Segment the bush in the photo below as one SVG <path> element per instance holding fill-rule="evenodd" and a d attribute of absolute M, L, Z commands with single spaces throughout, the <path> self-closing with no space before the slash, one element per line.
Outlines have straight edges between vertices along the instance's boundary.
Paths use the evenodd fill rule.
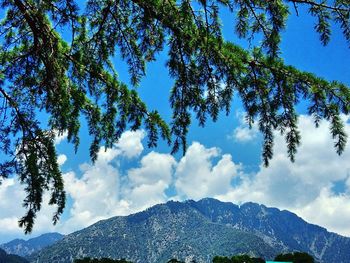
<path fill-rule="evenodd" d="M 312 256 L 307 253 L 303 252 L 293 252 L 295 253 L 281 254 L 275 257 L 275 261 L 290 261 L 294 263 L 314 263 L 314 260 Z"/>

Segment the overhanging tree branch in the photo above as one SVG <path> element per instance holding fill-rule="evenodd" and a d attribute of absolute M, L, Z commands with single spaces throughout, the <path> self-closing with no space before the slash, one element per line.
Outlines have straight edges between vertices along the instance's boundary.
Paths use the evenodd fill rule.
<path fill-rule="evenodd" d="M 59 205 L 52 221 L 56 222 L 63 210 L 65 197 L 62 176 L 58 167 L 52 131 L 68 131 L 68 140 L 78 147 L 81 116 L 86 118 L 89 133 L 92 137 L 90 152 L 91 159 L 95 162 L 100 145 L 111 148 L 126 128 L 137 129 L 144 126 L 149 136 L 148 146 L 156 146 L 160 134 L 169 144 L 172 138 L 172 152 L 186 148 L 186 136 L 194 115 L 203 126 L 209 117 L 215 121 L 220 111 L 225 109 L 228 115 L 234 93 L 239 95 L 245 108 L 250 125 L 257 118 L 264 138 L 263 153 L 265 165 L 272 158 L 273 134 L 276 129 L 284 133 L 289 157 L 293 161 L 300 138 L 297 127 L 296 103 L 302 99 L 307 101 L 310 115 L 314 115 L 316 126 L 322 118 L 331 122 L 331 134 L 335 141 L 336 152 L 341 153 L 344 149 L 347 137 L 339 114 L 350 112 L 350 92 L 347 86 L 338 82 L 331 82 L 284 64 L 278 51 L 282 33 L 288 14 L 289 4 L 309 6 L 310 14 L 318 20 L 315 29 L 321 36 L 322 43 L 327 44 L 330 34 L 330 21 L 339 24 L 346 39 L 350 40 L 349 19 L 349 4 L 347 0 L 338 0 L 335 5 L 309 0 L 292 0 L 260 1 L 250 0 L 208 1 L 172 0 L 113 0 L 89 0 L 85 11 L 78 11 L 74 0 L 60 1 L 0 0 L 8 12 L 0 25 L 0 75 L 2 83 L 0 94 L 12 109 L 13 116 L 2 110 L 3 118 L 11 118 L 0 131 L 0 143 L 14 149 L 22 142 L 26 143 L 21 150 L 25 156 L 0 168 L 8 174 L 11 167 L 19 167 L 18 172 L 27 186 L 28 196 L 24 203 L 28 206 L 28 213 L 21 219 L 21 225 L 29 232 L 33 226 L 35 216 L 42 202 L 42 193 L 49 189 L 53 189 L 50 203 Z M 113 65 L 113 59 L 120 54 L 128 66 L 133 86 L 138 85 L 145 72 L 146 63 L 155 59 L 167 44 L 168 57 L 166 65 L 174 82 L 170 97 L 170 106 L 174 113 L 168 125 L 155 110 L 148 110 L 134 87 L 128 87 L 117 78 L 118 65 Z M 248 50 L 225 40 L 221 32 L 220 15 L 222 8 L 227 8 L 236 18 L 236 33 L 241 37 L 259 35 L 262 43 Z M 72 39 L 68 42 L 55 30 L 56 26 L 72 32 Z M 46 123 L 37 118 L 37 111 L 43 111 L 50 117 Z M 20 134 L 24 129 L 21 125 L 27 125 L 32 135 Z M 10 131 L 18 140 L 5 137 Z M 6 150 L 12 157 L 15 152 Z"/>

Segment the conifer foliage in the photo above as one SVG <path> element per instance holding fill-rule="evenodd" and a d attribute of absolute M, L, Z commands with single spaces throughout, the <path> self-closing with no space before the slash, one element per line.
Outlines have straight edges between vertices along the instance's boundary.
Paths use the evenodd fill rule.
<path fill-rule="evenodd" d="M 27 212 L 19 222 L 27 233 L 32 230 L 36 213 L 40 210 L 44 191 L 51 192 L 50 204 L 58 206 L 53 218 L 55 224 L 64 208 L 65 196 L 62 176 L 58 165 L 54 142 L 55 136 L 67 132 L 69 141 L 77 148 L 79 144 L 80 121 L 85 119 L 92 139 L 90 150 L 91 159 L 95 162 L 100 145 L 111 147 L 119 138 L 126 127 L 135 130 L 143 126 L 148 131 L 148 147 L 156 146 L 160 136 L 171 145 L 173 153 L 181 149 L 186 151 L 186 137 L 191 120 L 191 116 L 195 115 L 201 125 L 205 125 L 207 119 L 217 120 L 220 110 L 229 113 L 234 93 L 238 94 L 244 105 L 249 125 L 257 121 L 264 138 L 262 156 L 266 166 L 273 155 L 274 129 L 285 135 L 289 157 L 293 162 L 300 140 L 295 105 L 302 99 L 307 101 L 309 113 L 314 117 L 316 127 L 321 119 L 328 119 L 332 125 L 330 131 L 335 141 L 334 145 L 338 154 L 343 152 L 347 137 L 339 114 L 349 112 L 350 93 L 348 87 L 336 81 L 331 82 L 284 64 L 280 54 L 279 45 L 289 14 L 302 8 L 307 9 L 316 22 L 315 30 L 319 33 L 322 44 L 326 45 L 330 39 L 332 23 L 338 25 L 350 45 L 349 0 L 274 0 L 270 1 L 252 0 L 89 0 L 83 4 L 74 0 L 0 0 L 4 13 L 0 23 L 0 119 L 1 177 L 5 178 L 11 174 L 17 174 L 24 185 L 27 195 L 24 202 Z M 174 82 L 170 97 L 170 105 L 173 111 L 172 121 L 167 124 L 156 110 L 149 110 L 135 89 L 144 75 L 147 62 L 155 60 L 159 52 L 167 52 L 168 58 L 166 66 Z M 234 29 L 238 37 L 250 39 L 254 36 L 261 37 L 261 44 L 248 50 L 225 40 L 221 33 L 220 12 L 225 9 L 232 13 Z M 128 66 L 132 85 L 128 86 L 117 78 L 118 65 L 113 65 L 112 57 L 121 57 Z"/>

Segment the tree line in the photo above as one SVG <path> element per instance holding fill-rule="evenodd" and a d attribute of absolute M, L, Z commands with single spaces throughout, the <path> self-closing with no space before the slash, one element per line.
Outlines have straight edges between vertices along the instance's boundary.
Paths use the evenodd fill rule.
<path fill-rule="evenodd" d="M 248 255 L 235 255 L 231 257 L 223 256 L 215 256 L 212 261 L 214 263 L 265 263 L 266 261 L 262 258 L 251 257 Z M 280 262 L 281 261 L 285 262 L 302 263 L 314 263 L 313 257 L 307 253 L 303 252 L 296 252 L 292 253 L 280 254 L 275 257 L 274 261 Z M 82 259 L 76 259 L 73 263 L 133 263 L 124 259 L 117 260 L 113 259 L 106 258 L 96 259 L 92 259 L 87 257 Z M 166 262 L 168 263 L 186 263 L 174 258 Z M 192 259 L 191 263 L 196 263 L 196 259 Z"/>

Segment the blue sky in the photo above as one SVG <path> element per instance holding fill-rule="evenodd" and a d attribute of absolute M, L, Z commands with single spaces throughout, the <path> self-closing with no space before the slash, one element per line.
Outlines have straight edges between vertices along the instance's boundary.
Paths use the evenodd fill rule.
<path fill-rule="evenodd" d="M 101 219 L 117 215 L 125 215 L 142 210 L 152 205 L 172 199 L 179 200 L 213 197 L 239 204 L 248 201 L 252 201 L 293 211 L 309 222 L 321 225 L 332 231 L 345 235 L 350 236 L 350 145 L 339 158 L 335 153 L 329 131 L 328 123 L 322 122 L 319 128 L 315 130 L 311 118 L 303 114 L 303 103 L 299 108 L 300 115 L 299 123 L 302 136 L 302 143 L 295 163 L 291 163 L 287 157 L 283 138 L 276 136 L 274 157 L 269 168 L 262 167 L 260 157 L 261 139 L 256 127 L 249 130 L 244 121 L 244 113 L 237 97 L 233 101 L 232 113 L 228 116 L 221 115 L 217 123 L 208 122 L 205 128 L 199 128 L 195 119 L 188 135 L 189 148 L 185 156 L 178 155 L 170 156 L 170 148 L 161 141 L 157 148 L 147 149 L 145 132 L 141 130 L 134 132 L 126 131 L 119 142 L 113 148 L 105 151 L 101 149 L 97 162 L 92 165 L 88 156 L 89 139 L 84 125 L 81 131 L 81 145 L 76 155 L 73 146 L 67 143 L 64 136 L 57 139 L 57 148 L 65 182 L 68 200 L 64 214 L 58 225 L 54 227 L 51 223 L 52 208 L 46 205 L 38 216 L 32 236 L 49 231 L 68 233 L 82 228 Z M 350 51 L 338 27 L 334 27 L 331 42 L 324 48 L 320 43 L 319 38 L 313 29 L 314 21 L 301 9 L 299 18 L 293 15 L 289 21 L 281 46 L 282 56 L 286 63 L 303 70 L 312 72 L 329 80 L 339 80 L 350 86 Z M 170 88 L 173 80 L 169 78 L 165 65 L 166 59 L 165 54 L 160 54 L 158 60 L 148 65 L 147 75 L 142 81 L 138 90 L 141 96 L 151 109 L 158 109 L 165 119 L 170 120 L 171 114 L 168 101 Z M 0 243 L 18 237 L 23 237 L 23 232 L 17 225 L 17 219 L 25 213 L 20 204 L 24 197 L 23 188 L 15 177 L 4 180 L 0 188 Z M 235 39 L 231 17 L 224 13 L 222 18 L 224 26 L 224 34 L 227 39 L 247 45 L 244 41 Z M 129 77 L 124 63 L 117 62 L 117 67 L 121 80 L 128 82 Z M 350 135 L 349 117 L 343 116 L 346 123 L 346 129 Z"/>

